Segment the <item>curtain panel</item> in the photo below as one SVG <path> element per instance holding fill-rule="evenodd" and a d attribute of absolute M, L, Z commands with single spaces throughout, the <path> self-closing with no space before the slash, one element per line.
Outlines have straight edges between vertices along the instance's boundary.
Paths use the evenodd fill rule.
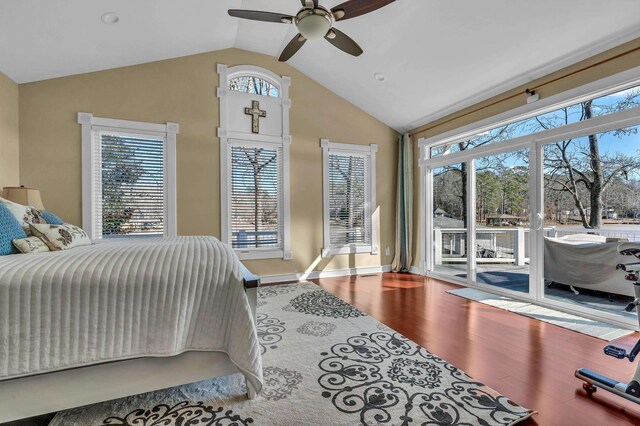
<path fill-rule="evenodd" d="M 409 133 L 400 136 L 398 145 L 399 149 L 398 164 L 397 189 L 396 212 L 396 229 L 395 252 L 392 268 L 393 272 L 409 272 L 412 262 L 413 229 L 413 145 Z"/>

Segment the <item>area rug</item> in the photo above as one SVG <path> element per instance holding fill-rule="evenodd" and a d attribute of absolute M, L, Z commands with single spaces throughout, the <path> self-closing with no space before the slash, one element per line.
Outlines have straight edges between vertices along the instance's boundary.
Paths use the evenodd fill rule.
<path fill-rule="evenodd" d="M 462 288 L 448 291 L 448 293 L 495 307 L 556 325 L 571 330 L 607 341 L 611 341 L 627 335 L 633 333 L 633 330 L 621 328 L 613 325 L 589 319 L 526 302 L 520 301 L 507 297 L 494 294 L 480 290 L 471 288 Z"/>
<path fill-rule="evenodd" d="M 446 425 L 512 425 L 528 417 L 534 412 L 518 405 L 492 389 L 476 381 L 452 365 L 312 283 L 264 287 L 259 290 L 258 313 L 258 334 L 262 350 L 265 382 L 261 394 L 254 400 L 246 400 L 243 376 L 235 375 L 135 396 L 58 413 L 50 425 L 126 425 L 130 426 L 175 425 L 409 425 L 417 424 Z"/>

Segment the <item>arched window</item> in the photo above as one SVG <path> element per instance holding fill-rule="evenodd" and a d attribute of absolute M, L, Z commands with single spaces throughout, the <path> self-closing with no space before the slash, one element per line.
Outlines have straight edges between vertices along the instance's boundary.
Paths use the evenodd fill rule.
<path fill-rule="evenodd" d="M 251 94 L 273 97 L 279 97 L 280 95 L 279 87 L 267 80 L 255 75 L 239 75 L 228 79 L 228 90 Z"/>
<path fill-rule="evenodd" d="M 292 259 L 290 230 L 289 167 L 289 145 L 291 141 L 289 130 L 289 110 L 291 103 L 289 96 L 291 77 L 278 75 L 267 69 L 251 65 L 239 65 L 229 68 L 222 64 L 217 64 L 220 88 L 216 91 L 220 104 L 220 126 L 217 131 L 220 142 L 221 204 L 221 240 L 233 247 L 240 259 Z"/>

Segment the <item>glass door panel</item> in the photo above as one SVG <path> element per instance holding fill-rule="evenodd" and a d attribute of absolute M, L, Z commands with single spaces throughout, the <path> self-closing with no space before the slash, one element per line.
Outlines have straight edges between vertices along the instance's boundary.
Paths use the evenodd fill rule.
<path fill-rule="evenodd" d="M 530 213 L 529 185 L 530 179 L 529 148 L 476 159 L 475 203 L 476 207 L 476 242 L 476 282 L 522 293 L 529 293 L 530 243 L 531 234 L 529 221 Z"/>
<path fill-rule="evenodd" d="M 432 173 L 433 193 L 431 218 L 433 226 L 432 244 L 433 250 L 432 270 L 437 273 L 451 276 L 466 281 L 467 275 L 467 252 L 468 252 L 466 223 L 467 177 L 468 167 L 466 162 L 433 169 Z"/>
<path fill-rule="evenodd" d="M 640 126 L 639 126 L 543 145 L 544 197 L 544 298 L 568 304 L 577 309 L 591 309 L 602 313 L 635 319 L 635 312 L 627 313 L 624 308 L 633 298 L 632 283 L 624 279 L 624 272 L 615 270 L 617 263 L 634 263 L 635 259 L 619 255 L 617 248 L 621 242 L 640 242 Z"/>

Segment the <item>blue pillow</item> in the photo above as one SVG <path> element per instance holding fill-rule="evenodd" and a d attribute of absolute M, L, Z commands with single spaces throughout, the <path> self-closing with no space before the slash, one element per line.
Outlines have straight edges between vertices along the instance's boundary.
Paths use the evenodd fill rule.
<path fill-rule="evenodd" d="M 60 225 L 64 224 L 64 223 L 59 217 L 52 213 L 47 211 L 41 211 L 42 215 L 46 221 L 47 224 Z"/>
<path fill-rule="evenodd" d="M 8 208 L 0 203 L 0 256 L 18 253 L 20 252 L 12 245 L 12 240 L 26 238 L 27 236 L 20 224 Z"/>

